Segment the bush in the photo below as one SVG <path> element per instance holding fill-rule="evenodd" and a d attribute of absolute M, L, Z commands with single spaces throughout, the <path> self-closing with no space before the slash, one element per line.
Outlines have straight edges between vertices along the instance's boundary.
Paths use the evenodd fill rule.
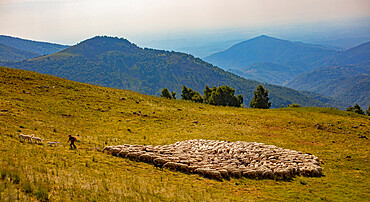
<path fill-rule="evenodd" d="M 301 106 L 301 105 L 294 103 L 290 104 L 288 104 L 287 107 L 294 108 L 300 108 Z"/>
<path fill-rule="evenodd" d="M 354 112 L 361 115 L 365 115 L 365 113 L 357 103 L 352 107 L 353 106 L 351 106 L 346 109 L 346 111 L 353 112 Z"/>
<path fill-rule="evenodd" d="M 166 98 L 171 99 L 172 97 L 168 89 L 167 88 L 163 88 L 163 89 L 160 96 Z"/>

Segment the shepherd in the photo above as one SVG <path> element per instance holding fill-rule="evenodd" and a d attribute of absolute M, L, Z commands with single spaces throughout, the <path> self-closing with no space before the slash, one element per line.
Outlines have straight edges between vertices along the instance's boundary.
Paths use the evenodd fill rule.
<path fill-rule="evenodd" d="M 69 133 L 69 139 L 67 143 L 68 145 L 68 142 L 71 142 L 70 146 L 72 150 L 74 146 L 74 149 L 77 149 L 74 143 L 74 142 L 78 140 L 74 137 L 72 137 Z"/>

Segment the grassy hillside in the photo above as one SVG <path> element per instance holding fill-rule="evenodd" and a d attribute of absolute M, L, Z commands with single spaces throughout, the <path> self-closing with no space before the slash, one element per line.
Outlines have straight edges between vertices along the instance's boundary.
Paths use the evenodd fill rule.
<path fill-rule="evenodd" d="M 149 49 L 139 47 L 125 39 L 110 37 L 96 37 L 89 39 L 55 54 L 50 55 L 16 63 L 7 63 L 6 66 L 29 70 L 52 75 L 76 81 L 121 89 L 127 89 L 151 95 L 160 95 L 163 88 L 167 88 L 171 91 L 175 91 L 180 98 L 182 87 L 184 85 L 202 93 L 206 85 L 211 86 L 216 86 L 227 85 L 235 89 L 237 94 L 242 94 L 246 105 L 248 105 L 253 96 L 253 92 L 260 83 L 255 81 L 248 80 L 225 71 L 190 55 L 183 53 Z M 264 84 L 264 87 L 269 90 L 272 103 L 272 107 L 286 106 L 292 103 L 297 103 L 303 106 L 327 106 L 342 107 L 328 103 L 324 103 L 306 96 L 295 90 L 279 86 Z"/>
<path fill-rule="evenodd" d="M 257 200 L 343 200 L 362 201 L 369 199 L 369 167 L 368 156 L 370 125 L 369 117 L 332 109 L 318 108 L 290 108 L 265 110 L 224 107 L 220 107 L 148 96 L 128 91 L 83 84 L 27 71 L 0 67 L 0 141 L 2 146 L 0 150 L 0 201 L 30 200 L 97 201 L 103 200 L 112 201 L 154 200 L 177 201 L 211 201 L 232 200 L 236 201 Z M 300 176 L 288 181 L 237 179 L 222 182 L 171 171 L 166 169 L 162 171 L 149 164 L 136 162 L 100 153 L 93 148 L 109 145 L 128 144 L 163 145 L 194 138 L 235 141 L 261 142 L 313 154 L 322 159 L 322 165 L 325 176 L 311 178 Z M 69 150 L 68 145 L 56 147 L 20 142 L 17 136 L 21 133 L 38 135 L 47 141 L 67 142 L 67 135 L 71 134 L 77 137 L 77 150 Z M 139 111 L 146 116 L 132 114 Z"/>

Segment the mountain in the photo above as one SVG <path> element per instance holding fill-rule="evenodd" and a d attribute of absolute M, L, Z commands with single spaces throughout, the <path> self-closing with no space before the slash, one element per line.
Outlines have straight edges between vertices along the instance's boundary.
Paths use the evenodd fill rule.
<path fill-rule="evenodd" d="M 297 68 L 304 68 L 308 70 L 313 68 L 312 64 L 317 61 L 337 53 L 338 51 L 329 49 L 324 46 L 306 44 L 298 42 L 293 42 L 279 39 L 263 35 L 240 43 L 239 43 L 224 51 L 216 53 L 204 58 L 207 61 L 224 69 L 240 69 L 256 63 L 274 63 L 284 65 L 293 65 Z"/>
<path fill-rule="evenodd" d="M 365 43 L 364 43 L 357 46 L 344 51 L 338 53 L 330 57 L 323 59 L 322 64 L 326 66 L 341 65 L 348 65 L 352 64 L 355 65 L 368 62 L 370 61 L 370 41 Z"/>
<path fill-rule="evenodd" d="M 4 66 L 19 68 L 57 76 L 77 81 L 122 89 L 128 89 L 139 92 L 158 96 L 163 88 L 167 88 L 176 92 L 178 98 L 180 96 L 183 84 L 202 93 L 206 85 L 213 86 L 228 85 L 236 90 L 236 93 L 244 95 L 245 104 L 249 104 L 250 99 L 253 97 L 253 92 L 260 83 L 255 81 L 248 80 L 225 71 L 190 55 L 182 53 L 141 48 L 130 42 L 124 39 L 109 37 L 94 37 L 57 53 L 25 61 L 13 63 L 3 63 Z M 301 104 L 303 106 L 334 106 L 318 100 L 313 99 L 295 90 L 274 85 L 264 84 L 264 87 L 269 90 L 271 99 L 274 107 L 295 103 Z"/>
<path fill-rule="evenodd" d="M 38 54 L 22 50 L 5 45 L 4 44 L 0 44 L 0 61 L 13 61 L 13 62 L 17 61 L 21 61 L 27 59 L 29 59 L 41 56 L 42 55 Z"/>
<path fill-rule="evenodd" d="M 33 41 L 9 36 L 1 35 L 0 36 L 0 44 L 4 44 L 11 47 L 30 52 L 42 55 L 52 54 L 60 51 L 68 47 L 70 47 L 69 46 L 52 43 Z"/>
<path fill-rule="evenodd" d="M 316 92 L 325 95 L 333 97 L 335 99 L 344 101 L 353 105 L 356 103 L 363 107 L 368 107 L 370 103 L 370 62 L 365 64 L 359 65 L 333 66 L 317 68 L 310 72 L 299 75 L 293 78 L 286 86 L 296 89 Z"/>

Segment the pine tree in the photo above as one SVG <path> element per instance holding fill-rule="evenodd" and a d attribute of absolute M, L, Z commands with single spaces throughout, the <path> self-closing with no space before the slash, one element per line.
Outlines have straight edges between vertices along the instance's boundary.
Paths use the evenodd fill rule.
<path fill-rule="evenodd" d="M 171 95 L 168 89 L 167 88 L 163 88 L 163 89 L 160 96 L 166 98 L 171 99 Z"/>
<path fill-rule="evenodd" d="M 256 91 L 254 91 L 254 96 L 251 101 L 250 103 L 250 107 L 252 108 L 269 109 L 271 106 L 271 102 L 269 102 L 268 91 L 269 90 L 264 89 L 262 85 L 259 85 Z"/>

